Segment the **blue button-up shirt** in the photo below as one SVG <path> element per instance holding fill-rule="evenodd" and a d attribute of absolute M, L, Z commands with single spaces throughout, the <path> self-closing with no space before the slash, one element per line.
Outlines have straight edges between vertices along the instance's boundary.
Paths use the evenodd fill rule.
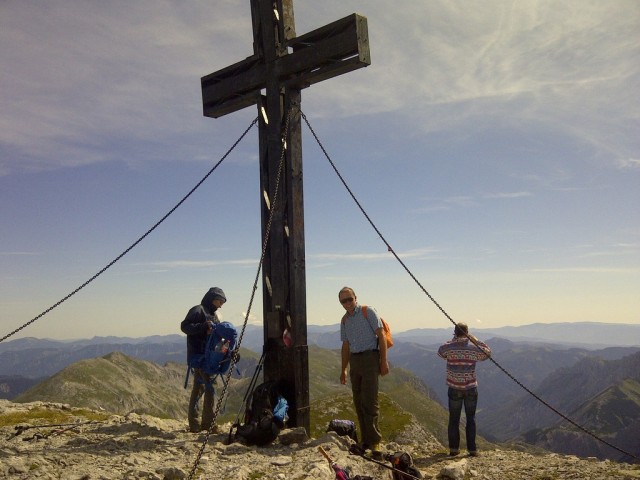
<path fill-rule="evenodd" d="M 357 304 L 353 315 L 349 315 L 349 312 L 345 313 L 341 322 L 340 333 L 342 342 L 348 341 L 350 353 L 358 353 L 370 350 L 374 350 L 378 349 L 378 340 L 375 331 L 383 326 L 376 311 L 371 306 L 367 306 L 367 318 L 364 317 L 361 306 Z"/>

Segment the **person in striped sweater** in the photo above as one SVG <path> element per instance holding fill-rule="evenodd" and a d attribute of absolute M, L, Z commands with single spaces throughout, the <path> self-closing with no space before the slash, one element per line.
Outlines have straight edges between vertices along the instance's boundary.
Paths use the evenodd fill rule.
<path fill-rule="evenodd" d="M 465 433 L 468 452 L 472 456 L 478 456 L 475 438 L 476 432 L 475 414 L 478 400 L 477 382 L 475 369 L 476 362 L 485 360 L 490 357 L 491 351 L 489 347 L 468 332 L 468 325 L 459 322 L 454 329 L 454 338 L 439 347 L 438 355 L 447 361 L 448 406 L 449 410 L 448 437 L 450 456 L 459 455 L 460 434 L 459 425 L 463 404 L 465 409 L 466 421 Z"/>

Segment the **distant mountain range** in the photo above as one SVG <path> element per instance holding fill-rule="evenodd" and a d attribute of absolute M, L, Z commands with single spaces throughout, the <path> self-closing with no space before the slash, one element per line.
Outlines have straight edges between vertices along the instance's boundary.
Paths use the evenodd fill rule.
<path fill-rule="evenodd" d="M 494 360 L 528 388 L 535 390 L 546 377 L 559 368 L 573 366 L 582 359 L 593 357 L 609 360 L 615 360 L 640 351 L 640 347 L 612 347 L 596 350 L 581 348 L 570 348 L 566 346 L 534 343 L 523 343 L 497 338 L 482 339 L 491 347 Z M 400 348 L 392 348 L 389 352 L 390 361 L 395 365 L 410 370 L 433 389 L 442 403 L 446 405 L 447 387 L 445 383 L 445 362 L 437 354 L 438 345 L 424 345 L 399 341 Z M 481 397 L 480 406 L 487 409 L 502 405 L 523 395 L 524 390 L 510 378 L 495 364 L 490 359 L 478 364 L 477 371 Z"/>
<path fill-rule="evenodd" d="M 495 328 L 471 328 L 473 334 L 482 339 L 496 337 L 521 342 L 549 343 L 556 345 L 570 346 L 594 349 L 602 349 L 608 347 L 640 346 L 640 325 L 591 322 L 582 322 L 570 323 L 538 323 L 513 327 L 511 326 Z M 412 342 L 427 345 L 439 344 L 453 335 L 453 326 L 448 329 L 434 329 L 424 328 L 405 331 L 395 334 L 400 339 L 411 339 Z"/>

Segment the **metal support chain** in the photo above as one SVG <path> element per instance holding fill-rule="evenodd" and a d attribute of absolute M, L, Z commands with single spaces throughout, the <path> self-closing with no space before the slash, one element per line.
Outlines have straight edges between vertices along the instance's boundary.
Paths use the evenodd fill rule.
<path fill-rule="evenodd" d="M 302 116 L 319 146 L 343 185 L 366 219 L 395 258 L 418 286 L 432 302 L 453 325 L 458 326 L 454 320 L 425 288 L 396 253 L 392 247 L 379 230 L 357 199 L 332 160 L 310 124 L 305 114 L 300 112 Z M 518 385 L 549 409 L 574 426 L 602 443 L 623 454 L 635 459 L 639 459 L 639 457 L 616 446 L 601 438 L 594 433 L 583 427 L 569 418 L 533 392 L 518 380 L 491 356 L 488 359 L 502 371 Z M 467 338 L 477 347 L 482 350 L 476 341 L 467 334 Z"/>
<path fill-rule="evenodd" d="M 256 117 L 241 135 L 222 157 L 196 185 L 167 213 L 154 225 L 131 245 L 98 272 L 77 288 L 50 307 L 32 319 L 0 339 L 0 343 L 9 338 L 45 315 L 63 303 L 91 283 L 122 258 L 140 243 L 159 226 L 193 194 L 229 155 L 257 122 L 259 117 Z"/>
<path fill-rule="evenodd" d="M 236 350 L 239 350 L 250 314 L 258 283 L 270 236 L 272 222 L 277 203 L 281 177 L 285 161 L 286 141 L 288 135 L 290 120 L 293 114 L 294 108 L 291 108 L 286 118 L 281 140 L 282 144 L 281 155 L 274 189 L 273 200 L 270 206 L 270 214 L 266 228 L 262 246 L 262 250 L 250 299 L 244 322 L 236 346 Z M 190 480 L 194 478 L 195 472 L 199 464 L 211 434 L 216 427 L 215 423 L 227 392 L 233 370 L 238 357 L 232 354 L 230 367 L 224 378 L 222 391 L 218 398 L 213 414 L 213 420 L 205 435 L 203 442 L 199 450 L 188 478 Z"/>

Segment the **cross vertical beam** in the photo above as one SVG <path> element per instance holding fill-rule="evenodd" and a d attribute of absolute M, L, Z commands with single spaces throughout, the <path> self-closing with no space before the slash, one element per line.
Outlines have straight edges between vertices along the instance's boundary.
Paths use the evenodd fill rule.
<path fill-rule="evenodd" d="M 253 32 L 253 56 L 202 78 L 203 114 L 216 118 L 257 103 L 259 114 L 260 194 L 263 239 L 266 234 L 272 208 L 273 214 L 269 240 L 262 268 L 265 367 L 264 380 L 276 380 L 281 384 L 289 404 L 289 426 L 303 426 L 310 433 L 308 350 L 307 336 L 304 224 L 301 126 L 300 115 L 301 89 L 323 80 L 369 65 L 370 60 L 366 17 L 354 14 L 296 38 L 292 0 L 250 0 Z M 271 196 L 275 189 L 283 146 L 284 127 L 288 123 L 284 153 L 284 167 L 281 173 L 277 202 Z M 291 343 L 283 342 L 285 331 L 290 335 Z"/>
<path fill-rule="evenodd" d="M 252 14 L 254 29 L 254 50 L 266 61 L 266 96 L 261 97 L 260 105 L 268 120 L 267 124 L 262 114 L 259 119 L 260 184 L 263 195 L 261 214 L 262 222 L 262 234 L 264 238 L 272 207 L 274 209 L 270 237 L 263 265 L 263 295 L 265 363 L 264 378 L 281 382 L 284 396 L 290 401 L 289 423 L 310 430 L 309 407 L 309 389 L 306 304 L 302 163 L 300 117 L 297 110 L 292 118 L 286 119 L 294 107 L 299 109 L 301 96 L 299 87 L 283 88 L 277 76 L 275 60 L 287 54 L 286 41 L 296 36 L 291 0 L 282 2 L 276 20 L 272 2 L 252 0 Z M 276 202 L 268 196 L 275 192 L 283 146 L 282 139 L 285 127 L 289 129 L 286 133 L 283 170 L 280 175 L 279 196 Z M 284 345 L 283 335 L 286 330 L 291 335 L 292 347 Z"/>

